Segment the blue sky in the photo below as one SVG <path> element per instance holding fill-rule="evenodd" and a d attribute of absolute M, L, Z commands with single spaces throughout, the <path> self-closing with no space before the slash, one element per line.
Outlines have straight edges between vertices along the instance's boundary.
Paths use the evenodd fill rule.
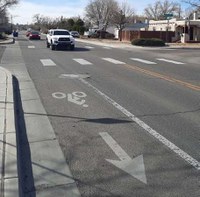
<path fill-rule="evenodd" d="M 80 16 L 84 16 L 84 10 L 89 1 L 90 0 L 20 0 L 19 4 L 9 9 L 9 13 L 13 16 L 13 22 L 15 23 L 26 24 L 30 24 L 32 21 L 33 17 L 35 14 L 39 14 L 44 16 L 55 17 L 61 17 L 61 16 L 69 18 L 69 17 Z M 143 13 L 143 9 L 149 4 L 153 4 L 156 0 L 126 0 L 131 7 L 136 11 L 136 14 L 141 14 Z M 124 2 L 124 0 L 116 0 L 119 2 Z"/>

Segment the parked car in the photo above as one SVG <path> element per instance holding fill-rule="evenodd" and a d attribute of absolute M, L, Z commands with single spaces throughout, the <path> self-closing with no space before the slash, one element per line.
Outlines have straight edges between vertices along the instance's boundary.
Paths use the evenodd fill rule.
<path fill-rule="evenodd" d="M 114 38 L 114 34 L 112 34 L 104 30 L 95 30 L 95 31 L 87 36 L 90 38 L 100 38 L 113 39 Z"/>
<path fill-rule="evenodd" d="M 29 39 L 39 39 L 39 41 L 41 37 L 40 36 L 40 32 L 38 31 L 31 31 L 29 34 Z"/>
<path fill-rule="evenodd" d="M 79 32 L 75 31 L 71 31 L 70 33 L 73 37 L 78 38 L 80 38 L 80 36 Z"/>

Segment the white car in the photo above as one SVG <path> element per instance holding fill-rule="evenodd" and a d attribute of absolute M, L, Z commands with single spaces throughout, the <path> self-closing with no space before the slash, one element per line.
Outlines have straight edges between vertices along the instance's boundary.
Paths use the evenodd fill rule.
<path fill-rule="evenodd" d="M 62 29 L 50 29 L 48 32 L 46 39 L 47 48 L 49 48 L 49 47 L 53 50 L 57 49 L 59 47 L 70 48 L 70 50 L 74 50 L 75 46 L 75 40 L 68 30 Z"/>

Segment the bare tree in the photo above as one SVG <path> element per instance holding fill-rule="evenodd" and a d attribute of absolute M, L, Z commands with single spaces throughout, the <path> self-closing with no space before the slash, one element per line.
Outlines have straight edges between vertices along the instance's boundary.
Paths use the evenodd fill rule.
<path fill-rule="evenodd" d="M 197 11 L 200 11 L 200 0 L 183 0 L 183 2 L 188 4 Z"/>
<path fill-rule="evenodd" d="M 18 3 L 20 1 L 18 0 L 0 0 L 0 12 L 4 12 L 6 9 L 7 8 L 12 6 Z"/>
<path fill-rule="evenodd" d="M 107 30 L 106 29 L 113 15 L 114 11 L 118 9 L 118 5 L 116 1 L 114 0 L 90 0 L 89 4 L 87 5 L 85 9 L 86 13 L 86 17 L 90 20 L 92 24 L 94 24 L 98 25 L 99 28 Z"/>
<path fill-rule="evenodd" d="M 8 23 L 9 20 L 8 19 L 6 10 L 5 10 L 1 12 L 0 13 L 0 25 Z"/>
<path fill-rule="evenodd" d="M 121 40 L 121 33 L 123 29 L 127 23 L 133 22 L 133 20 L 135 13 L 133 8 L 131 8 L 131 6 L 126 2 L 128 1 L 123 1 L 121 5 L 119 3 L 118 6 L 117 10 L 114 11 L 113 14 L 111 21 L 113 25 L 115 25 L 119 31 L 119 32 L 120 42 Z"/>
<path fill-rule="evenodd" d="M 150 4 L 144 9 L 144 13 L 148 19 L 158 20 L 165 19 L 165 14 L 173 13 L 174 15 L 175 16 L 180 17 L 180 4 L 167 0 L 162 1 L 159 0 L 154 3 L 155 4 Z"/>

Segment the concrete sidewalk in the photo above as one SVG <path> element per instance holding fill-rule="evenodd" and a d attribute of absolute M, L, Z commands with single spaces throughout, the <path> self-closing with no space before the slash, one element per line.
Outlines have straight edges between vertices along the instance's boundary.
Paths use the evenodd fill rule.
<path fill-rule="evenodd" d="M 200 43 L 166 43 L 166 46 L 162 47 L 149 47 L 137 46 L 133 45 L 129 42 L 121 42 L 118 40 L 101 39 L 85 38 L 84 39 L 80 38 L 76 39 L 77 41 L 90 44 L 98 45 L 115 48 L 129 49 L 133 48 L 131 49 L 200 49 Z"/>
<path fill-rule="evenodd" d="M 1 178 L 0 191 L 0 196 L 3 197 L 17 197 L 19 196 L 18 183 L 17 160 L 17 154 L 16 137 L 15 122 L 14 111 L 13 88 L 13 78 L 10 72 L 4 68 L 0 67 L 0 168 L 1 172 L 0 174 Z"/>
<path fill-rule="evenodd" d="M 0 197 L 53 197 L 57 196 L 68 197 L 81 197 L 78 189 L 65 158 L 60 147 L 54 131 L 33 82 L 30 77 L 25 64 L 18 41 L 16 41 L 14 45 L 7 45 L 5 50 L 1 59 L 0 76 L 0 154 L 0 171 L 1 169 Z"/>

